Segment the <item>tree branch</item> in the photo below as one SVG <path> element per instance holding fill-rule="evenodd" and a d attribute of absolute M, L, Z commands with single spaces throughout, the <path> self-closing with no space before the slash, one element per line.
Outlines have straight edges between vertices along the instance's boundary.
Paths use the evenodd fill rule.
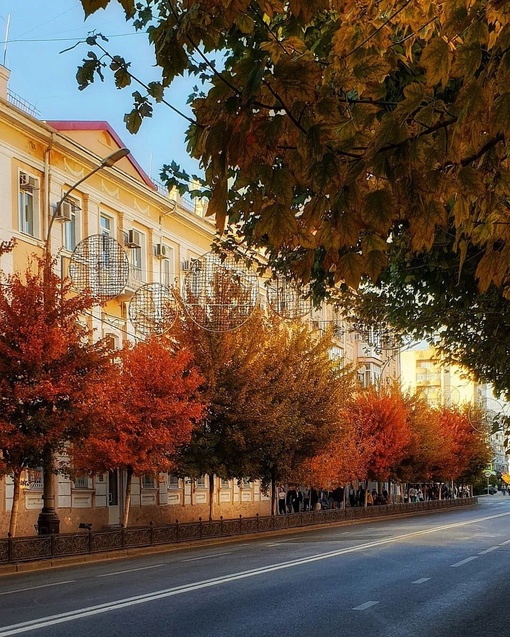
<path fill-rule="evenodd" d="M 114 57 L 96 41 L 95 44 L 103 53 L 106 56 L 112 61 L 114 61 L 121 66 L 126 73 L 130 76 L 130 78 L 144 88 L 150 96 L 149 87 L 130 72 L 126 64 L 120 64 L 118 60 L 114 59 Z M 198 125 L 196 121 L 192 119 L 183 113 L 166 100 L 163 97 L 160 101 L 166 105 L 172 110 L 190 123 L 196 125 Z"/>
<path fill-rule="evenodd" d="M 341 57 L 340 60 L 345 60 L 351 55 L 362 47 L 380 31 L 388 24 L 390 23 L 392 19 L 405 9 L 410 3 L 415 0 L 406 0 L 402 7 L 393 14 L 379 27 L 370 35 L 357 46 L 348 53 Z"/>

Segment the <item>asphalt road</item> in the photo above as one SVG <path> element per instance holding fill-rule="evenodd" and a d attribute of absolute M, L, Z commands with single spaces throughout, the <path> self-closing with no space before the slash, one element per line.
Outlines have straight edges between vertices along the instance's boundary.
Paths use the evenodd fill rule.
<path fill-rule="evenodd" d="M 45 571 L 0 577 L 0 637 L 26 634 L 41 637 L 273 637 L 510 637 L 510 601 L 508 597 L 510 570 L 510 498 L 499 495 L 483 498 L 476 508 L 394 520 L 388 520 L 229 543 Z"/>

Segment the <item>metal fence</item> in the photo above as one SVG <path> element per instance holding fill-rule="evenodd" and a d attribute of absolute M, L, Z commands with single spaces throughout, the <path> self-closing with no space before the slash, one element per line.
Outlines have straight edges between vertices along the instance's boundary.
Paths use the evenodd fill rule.
<path fill-rule="evenodd" d="M 88 530 L 74 534 L 66 534 L 0 539 L 0 564 L 4 564 L 53 559 L 65 557 L 109 552 L 135 548 L 169 545 L 185 542 L 276 531 L 280 530 L 346 522 L 357 520 L 448 509 L 475 505 L 479 500 L 475 497 L 467 498 L 409 503 L 304 512 L 272 516 L 259 516 L 247 518 L 240 515 L 238 519 L 223 519 L 179 524 L 179 522 L 162 526 L 151 525 L 143 528 L 130 528 L 95 532 Z"/>

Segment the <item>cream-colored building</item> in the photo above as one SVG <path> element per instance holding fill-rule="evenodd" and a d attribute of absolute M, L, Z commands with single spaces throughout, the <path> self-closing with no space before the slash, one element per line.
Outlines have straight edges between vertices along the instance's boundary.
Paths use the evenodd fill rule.
<path fill-rule="evenodd" d="M 444 363 L 434 348 L 426 345 L 401 352 L 401 380 L 403 388 L 424 395 L 431 406 L 450 406 L 471 405 L 482 409 L 485 415 L 486 425 L 490 432 L 495 415 L 506 412 L 508 406 L 506 402 L 497 400 L 494 396 L 490 385 L 476 382 L 468 372 L 459 366 Z M 494 454 L 493 463 L 494 470 L 500 472 L 508 472 L 508 457 L 504 444 L 504 436 L 502 431 L 496 431 L 490 437 Z"/>
<path fill-rule="evenodd" d="M 15 249 L 2 257 L 0 265 L 4 273 L 24 270 L 32 254 L 42 254 L 46 243 L 58 258 L 57 262 L 62 274 L 67 275 L 73 251 L 81 241 L 93 236 L 114 238 L 123 249 L 129 262 L 129 279 L 121 294 L 103 306 L 97 306 L 89 318 L 98 336 L 109 337 L 117 346 L 138 335 L 129 315 L 129 302 L 143 284 L 156 283 L 180 286 L 192 261 L 209 251 L 214 232 L 213 222 L 204 215 L 204 205 L 167 192 L 153 182 L 130 154 L 123 156 L 113 165 L 102 165 L 103 160 L 123 148 L 123 142 L 107 122 L 40 121 L 18 100 L 13 100 L 8 91 L 9 71 L 0 65 L 0 241 L 16 239 Z M 209 486 L 209 477 L 192 480 L 161 473 L 156 480 L 150 476 L 134 479 L 131 498 L 130 525 L 194 520 L 208 517 L 211 507 L 214 516 L 226 518 L 270 513 L 270 500 L 257 482 L 223 480 L 213 476 L 214 484 Z M 94 529 L 119 525 L 123 514 L 124 475 L 115 471 L 90 478 L 86 477 L 73 481 L 64 476 L 57 477 L 54 491 L 61 532 L 74 532 L 80 522 L 92 523 Z M 312 315 L 315 326 L 322 329 L 326 324 L 334 324 L 337 342 L 330 355 L 360 365 L 360 379 L 365 384 L 399 377 L 398 356 L 359 334 L 337 319 L 331 307 L 325 307 Z M 42 471 L 27 471 L 24 477 L 17 534 L 33 534 L 42 505 Z M 13 494 L 11 479 L 0 480 L 0 535 L 7 533 Z"/>
<path fill-rule="evenodd" d="M 153 183 L 131 155 L 124 156 L 111 167 L 104 167 L 87 177 L 104 159 L 124 146 L 122 141 L 106 122 L 84 122 L 40 121 L 9 98 L 8 87 L 9 71 L 0 66 L 0 240 L 17 239 L 13 252 L 2 257 L 1 268 L 5 273 L 24 270 L 31 254 L 41 254 L 47 238 L 53 254 L 60 254 L 59 266 L 66 275 L 73 250 L 82 240 L 93 235 L 113 237 L 125 250 L 129 263 L 129 278 L 122 294 L 102 307 L 95 308 L 90 319 L 98 336 L 109 336 L 118 346 L 137 335 L 128 315 L 129 302 L 135 292 L 146 283 L 181 284 L 192 260 L 209 251 L 214 232 L 212 221 L 204 216 L 204 206 L 166 192 Z M 193 520 L 208 517 L 211 491 L 213 499 L 212 508 L 215 516 L 236 517 L 269 512 L 269 498 L 262 493 L 258 483 L 221 480 L 215 477 L 212 491 L 207 476 L 195 481 L 161 473 L 157 479 L 147 477 L 134 479 L 130 520 L 131 525 Z M 92 523 L 94 529 L 120 524 L 123 512 L 123 474 L 111 472 L 90 478 L 86 477 L 73 481 L 63 476 L 58 477 L 55 485 L 56 505 L 62 532 L 75 531 L 80 522 Z M 28 471 L 24 477 L 17 534 L 33 534 L 42 503 L 42 471 Z M 0 534 L 6 534 L 12 501 L 12 484 L 8 478 L 0 482 Z M 57 205 L 72 187 L 72 191 L 61 205 L 48 237 L 48 229 Z M 85 176 L 83 183 L 73 188 Z"/>
<path fill-rule="evenodd" d="M 432 406 L 471 404 L 478 404 L 479 386 L 461 367 L 444 364 L 433 347 L 425 346 L 401 352 L 401 377 L 403 388 L 419 393 L 426 397 L 428 403 Z"/>

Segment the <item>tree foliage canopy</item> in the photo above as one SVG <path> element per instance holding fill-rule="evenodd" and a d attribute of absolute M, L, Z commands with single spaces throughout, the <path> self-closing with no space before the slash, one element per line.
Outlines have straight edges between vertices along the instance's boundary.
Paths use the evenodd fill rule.
<path fill-rule="evenodd" d="M 194 431 L 191 443 L 182 449 L 181 470 L 186 475 L 216 474 L 224 478 L 248 477 L 261 480 L 265 484 L 292 479 L 305 459 L 310 458 L 329 442 L 336 428 L 340 410 L 352 390 L 354 373 L 342 371 L 329 355 L 331 341 L 328 336 L 319 337 L 304 324 L 289 324 L 277 319 L 269 320 L 258 310 L 247 324 L 235 331 L 221 333 L 207 332 L 189 320 L 184 319 L 176 336 L 180 342 L 193 349 L 204 383 L 202 388 L 209 406 L 202 424 Z"/>
<path fill-rule="evenodd" d="M 92 307 L 94 301 L 85 295 L 79 296 L 71 294 L 70 280 L 62 281 L 52 270 L 50 262 L 41 260 L 23 273 L 16 273 L 4 278 L 0 290 L 0 474 L 11 473 L 18 475 L 25 467 L 36 468 L 44 464 L 49 452 L 62 450 L 67 442 L 86 435 L 91 425 L 89 407 L 101 393 L 110 367 L 110 351 L 105 341 L 91 342 L 92 331 L 83 322 L 83 312 Z"/>
<path fill-rule="evenodd" d="M 471 480 L 491 461 L 492 451 L 488 442 L 488 432 L 477 410 L 460 407 L 439 409 L 430 407 L 422 396 L 404 393 L 395 386 L 390 388 L 377 388 L 360 389 L 353 393 L 342 409 L 338 431 L 325 448 L 304 464 L 304 474 L 307 481 L 329 487 L 346 484 L 351 481 L 371 479 L 384 480 L 391 478 L 399 482 Z"/>
<path fill-rule="evenodd" d="M 90 473 L 94 473 L 117 469 L 127 470 L 138 476 L 145 474 L 154 475 L 174 468 L 174 457 L 177 447 L 189 441 L 193 427 L 202 417 L 204 407 L 196 392 L 201 379 L 191 361 L 190 353 L 183 350 L 174 353 L 168 344 L 153 338 L 131 346 L 127 345 L 120 351 L 118 363 L 112 371 L 107 392 L 97 406 L 93 427 L 88 437 L 80 445 L 76 444 L 71 451 L 74 467 Z"/>
<path fill-rule="evenodd" d="M 437 228 L 453 227 L 456 238 L 452 249 L 462 255 L 470 245 L 482 252 L 474 274 L 482 293 L 493 284 L 510 296 L 510 259 L 508 194 L 510 182 L 506 136 L 510 131 L 510 5 L 500 0 L 381 0 L 377 2 L 346 0 L 164 0 L 118 0 L 136 29 L 147 31 L 161 75 L 134 94 L 134 110 L 125 117 L 128 128 L 136 132 L 144 117 L 151 116 L 153 103 L 165 100 L 165 91 L 175 77 L 189 72 L 206 81 L 204 93 L 196 92 L 192 102 L 193 117 L 187 136 L 189 153 L 201 162 L 209 190 L 209 213 L 215 215 L 219 230 L 231 241 L 267 250 L 270 263 L 311 284 L 318 295 L 340 282 L 356 288 L 363 276 L 375 280 L 388 263 L 388 239 L 402 225 L 409 230 L 412 252 L 431 249 Z M 99 36 L 87 41 L 99 47 L 100 55 L 90 52 L 77 74 L 82 89 L 109 65 L 119 89 L 134 84 L 130 63 L 106 51 Z M 86 16 L 114 0 L 81 0 Z M 162 175 L 178 181 L 179 171 L 169 164 Z"/>
<path fill-rule="evenodd" d="M 455 232 L 452 228 L 436 233 L 434 244 L 428 253 L 412 254 L 409 234 L 404 231 L 394 235 L 389 251 L 391 264 L 382 275 L 376 285 L 362 285 L 356 295 L 342 295 L 343 308 L 347 315 L 355 315 L 361 322 L 376 326 L 390 325 L 397 332 L 417 340 L 427 339 L 432 342 L 444 361 L 464 368 L 480 381 L 492 384 L 496 393 L 510 396 L 510 370 L 508 364 L 510 349 L 510 301 L 503 297 L 500 290 L 492 283 L 485 292 L 480 292 L 476 279 L 476 271 L 485 253 L 471 245 L 462 256 L 454 251 Z"/>

